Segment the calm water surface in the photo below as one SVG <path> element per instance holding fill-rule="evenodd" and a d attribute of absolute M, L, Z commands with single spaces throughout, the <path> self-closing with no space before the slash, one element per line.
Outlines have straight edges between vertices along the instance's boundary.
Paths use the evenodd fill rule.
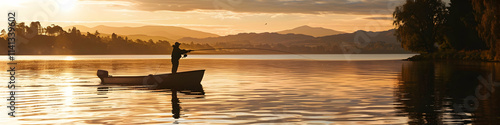
<path fill-rule="evenodd" d="M 370 60 L 398 60 L 407 58 L 417 54 L 264 54 L 257 54 L 255 55 L 189 55 L 189 59 L 228 59 L 251 60 L 319 60 L 342 61 Z M 91 60 L 114 59 L 161 59 L 170 58 L 170 55 L 60 55 L 50 56 L 28 55 L 24 55 L 22 56 L 17 56 L 16 60 Z M 0 61 L 8 61 L 8 58 L 0 58 Z"/>
<path fill-rule="evenodd" d="M 180 119 L 173 119 L 172 114 L 171 90 L 150 90 L 139 87 L 108 86 L 106 90 L 100 89 L 100 81 L 96 74 L 96 70 L 101 69 L 109 70 L 112 75 L 144 75 L 158 73 L 169 73 L 171 64 L 169 59 L 110 59 L 106 60 L 94 59 L 80 59 L 76 56 L 72 59 L 65 56 L 60 60 L 22 60 L 18 62 L 17 107 L 17 118 L 7 118 L 7 108 L 1 108 L 0 123 L 19 124 L 39 123 L 44 124 L 205 124 L 284 124 L 427 124 L 491 124 L 500 122 L 500 92 L 494 81 L 499 81 L 500 63 L 462 62 L 458 63 L 442 62 L 411 62 L 395 60 L 361 60 L 364 57 L 354 56 L 360 60 L 345 60 L 317 59 L 313 55 L 312 59 L 283 59 L 279 60 L 260 59 L 182 59 L 179 71 L 207 69 L 202 83 L 206 92 L 204 96 L 179 94 L 181 112 Z M 0 90 L 4 101 L 8 97 L 6 84 Z M 8 75 L 5 71 L 0 78 L 3 83 L 7 83 Z M 0 61 L 0 69 L 7 69 L 6 61 Z M 488 85 L 493 89 L 483 89 Z M 480 82 L 482 77 L 487 82 Z M 6 101 L 1 106 L 8 106 Z"/>

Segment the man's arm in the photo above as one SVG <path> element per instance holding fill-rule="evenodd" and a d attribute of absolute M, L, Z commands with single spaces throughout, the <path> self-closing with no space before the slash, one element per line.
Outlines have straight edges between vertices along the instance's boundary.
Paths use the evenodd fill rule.
<path fill-rule="evenodd" d="M 188 50 L 182 49 L 181 52 L 181 54 L 185 54 L 192 51 L 193 50 Z"/>

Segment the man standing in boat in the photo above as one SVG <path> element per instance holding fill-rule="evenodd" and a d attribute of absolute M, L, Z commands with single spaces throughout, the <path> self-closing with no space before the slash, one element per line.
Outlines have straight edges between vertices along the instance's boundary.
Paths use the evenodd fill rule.
<path fill-rule="evenodd" d="M 178 42 L 177 42 L 172 46 L 173 48 L 171 57 L 172 67 L 172 73 L 175 74 L 178 68 L 179 63 L 179 59 L 184 55 L 184 57 L 188 56 L 186 55 L 187 53 L 193 51 L 191 50 L 180 49 L 179 46 L 182 45 Z"/>

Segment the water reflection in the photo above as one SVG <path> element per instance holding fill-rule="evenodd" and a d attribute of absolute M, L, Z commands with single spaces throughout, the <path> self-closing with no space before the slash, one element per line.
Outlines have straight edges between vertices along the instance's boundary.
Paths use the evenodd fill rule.
<path fill-rule="evenodd" d="M 179 92 L 174 96 L 171 90 L 163 89 L 153 90 L 138 86 L 102 86 L 95 72 L 99 69 L 106 69 L 115 75 L 145 75 L 155 73 L 159 66 L 159 73 L 170 73 L 169 60 L 88 60 L 66 61 L 22 61 L 18 64 L 19 72 L 19 97 L 18 124 L 38 123 L 53 124 L 163 124 L 168 123 L 191 124 L 261 124 L 272 123 L 295 124 L 438 124 L 456 124 L 471 123 L 478 124 L 499 123 L 499 91 L 497 86 L 496 92 L 481 88 L 480 94 L 490 91 L 491 95 L 487 100 L 478 99 L 478 107 L 473 110 L 466 109 L 476 105 L 464 105 L 464 101 L 470 96 L 476 96 L 475 88 L 482 85 L 477 76 L 482 76 L 487 80 L 492 73 L 496 81 L 500 81 L 497 73 L 500 69 L 497 63 L 469 63 L 384 61 L 324 61 L 302 60 L 231 60 L 191 59 L 181 60 L 180 71 L 206 69 L 206 74 L 202 82 L 206 95 L 191 95 L 187 93 Z M 1 117 L 0 123 L 14 123 Z M 7 76 L 0 76 L 0 80 L 7 79 Z M 6 65 L 0 65 L 0 68 L 6 69 Z M 5 94 L 6 87 L 0 89 Z"/>
<path fill-rule="evenodd" d="M 106 95 L 108 92 L 109 87 L 98 87 L 97 90 L 97 94 L 100 95 Z"/>
<path fill-rule="evenodd" d="M 488 91 L 483 83 L 480 82 L 480 77 L 489 78 L 494 81 L 498 81 L 498 76 L 495 72 L 499 71 L 498 63 L 462 62 L 455 63 L 449 62 L 404 62 L 402 66 L 402 71 L 400 77 L 398 78 L 400 82 L 396 88 L 395 97 L 396 101 L 403 105 L 396 107 L 399 111 L 408 116 L 410 124 L 465 124 L 469 123 L 480 124 L 486 124 L 497 123 L 500 119 L 499 100 L 500 96 L 499 91 Z M 479 99 L 479 95 L 490 94 L 489 98 L 483 98 Z"/>
<path fill-rule="evenodd" d="M 179 93 L 177 92 L 183 93 L 187 95 L 195 95 L 195 98 L 190 98 L 193 99 L 200 99 L 204 97 L 204 96 L 199 94 L 199 92 L 184 91 L 180 91 L 176 89 L 166 90 L 161 89 L 157 89 L 157 92 L 162 92 L 169 93 L 170 90 L 171 96 L 171 100 L 172 110 L 171 110 L 173 115 L 171 116 L 175 119 L 179 119 L 181 116 L 181 108 L 180 103 L 181 103 L 177 95 Z M 114 87 L 98 87 L 97 90 L 97 94 L 100 95 L 105 95 Z M 137 90 L 145 87 L 137 86 Z M 174 123 L 178 123 L 176 120 Z"/>
<path fill-rule="evenodd" d="M 177 119 L 180 118 L 180 110 L 181 108 L 179 104 L 180 102 L 178 97 L 177 96 L 177 90 L 173 89 L 175 90 L 172 90 L 172 95 L 171 93 L 172 97 L 171 101 L 172 103 L 172 110 L 173 118 Z"/>

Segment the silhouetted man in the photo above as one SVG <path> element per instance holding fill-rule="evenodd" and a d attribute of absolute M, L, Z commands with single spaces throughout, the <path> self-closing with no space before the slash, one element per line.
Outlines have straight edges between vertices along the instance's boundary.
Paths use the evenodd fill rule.
<path fill-rule="evenodd" d="M 181 49 L 179 48 L 180 44 L 181 43 L 176 42 L 172 47 L 173 47 L 171 58 L 172 66 L 172 73 L 174 73 L 175 74 L 178 68 L 179 63 L 179 59 L 182 57 L 183 53 L 185 57 L 186 55 L 186 53 L 193 51 L 191 50 L 187 50 Z"/>

